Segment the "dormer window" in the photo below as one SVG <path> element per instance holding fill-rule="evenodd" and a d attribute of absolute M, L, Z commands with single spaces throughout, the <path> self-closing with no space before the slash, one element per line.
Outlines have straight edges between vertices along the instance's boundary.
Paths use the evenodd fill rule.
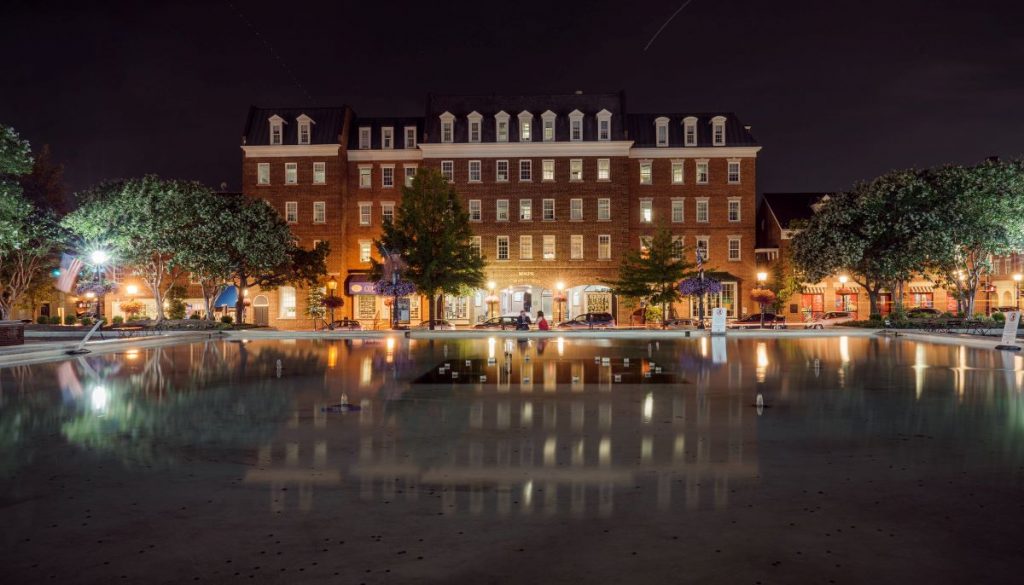
<path fill-rule="evenodd" d="M 417 131 L 416 126 L 406 126 L 404 130 L 405 130 L 405 136 L 404 147 L 407 149 L 415 149 L 417 145 Z"/>
<path fill-rule="evenodd" d="M 454 123 L 455 117 L 447 111 L 440 116 L 441 127 L 440 134 L 440 139 L 442 143 L 454 143 Z"/>
<path fill-rule="evenodd" d="M 722 116 L 717 116 L 712 119 L 712 126 L 713 146 L 725 146 L 725 130 L 726 118 Z"/>
<path fill-rule="evenodd" d="M 578 110 L 575 110 L 568 115 L 570 122 L 570 141 L 583 141 L 583 122 L 584 114 Z"/>
<path fill-rule="evenodd" d="M 269 118 L 270 140 L 270 145 L 283 145 L 283 130 L 284 120 L 279 116 L 275 115 Z"/>
<path fill-rule="evenodd" d="M 477 143 L 481 142 L 481 135 L 482 115 L 475 111 L 467 115 L 468 125 L 469 123 L 468 140 L 471 143 Z"/>
<path fill-rule="evenodd" d="M 371 148 L 371 127 L 359 127 L 359 149 L 364 150 Z"/>
<path fill-rule="evenodd" d="M 381 148 L 383 149 L 390 150 L 394 148 L 394 128 L 389 126 L 387 127 L 381 127 Z"/>
<path fill-rule="evenodd" d="M 687 117 L 683 120 L 684 132 L 684 146 L 697 146 L 697 118 L 690 116 L 692 117 Z"/>
<path fill-rule="evenodd" d="M 509 114 L 503 111 L 499 111 L 495 116 L 495 120 L 496 142 L 509 142 Z"/>
<path fill-rule="evenodd" d="M 542 138 L 544 142 L 550 142 L 555 140 L 555 126 L 556 114 L 555 114 L 549 110 L 541 114 L 543 127 Z"/>
<path fill-rule="evenodd" d="M 518 115 L 519 123 L 519 142 L 530 142 L 532 139 L 532 121 L 533 115 L 527 111 L 523 111 Z"/>
<path fill-rule="evenodd" d="M 656 146 L 661 147 L 667 147 L 669 143 L 668 130 L 669 119 L 666 117 L 660 117 L 655 120 L 656 134 Z"/>
<path fill-rule="evenodd" d="M 598 141 L 610 141 L 611 129 L 610 127 L 612 114 L 608 110 L 604 109 L 596 114 L 596 118 L 598 123 Z"/>
<path fill-rule="evenodd" d="M 314 121 L 305 114 L 302 114 L 296 118 L 298 126 L 298 145 L 307 145 L 311 144 L 311 128 Z"/>

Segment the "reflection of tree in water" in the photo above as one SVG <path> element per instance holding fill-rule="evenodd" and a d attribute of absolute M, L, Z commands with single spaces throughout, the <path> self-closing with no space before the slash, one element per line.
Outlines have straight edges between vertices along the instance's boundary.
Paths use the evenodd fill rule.
<path fill-rule="evenodd" d="M 453 386 L 431 386 L 411 385 L 402 395 L 400 400 L 385 402 L 385 417 L 394 415 L 401 433 L 404 446 L 414 461 L 424 467 L 432 467 L 448 462 L 454 449 L 467 429 L 472 392 L 466 389 Z"/>
<path fill-rule="evenodd" d="M 48 377 L 49 371 L 42 371 L 42 366 L 16 366 L 0 369 L 0 475 L 12 475 L 19 469 L 32 463 L 41 445 L 48 441 L 49 437 L 59 432 L 59 425 L 66 415 L 66 408 L 56 399 L 53 392 L 38 391 L 39 386 L 46 383 L 39 378 Z"/>

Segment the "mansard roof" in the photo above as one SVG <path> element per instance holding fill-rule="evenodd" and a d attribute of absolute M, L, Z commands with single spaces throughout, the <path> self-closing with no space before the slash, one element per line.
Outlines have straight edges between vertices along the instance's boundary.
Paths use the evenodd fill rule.
<path fill-rule="evenodd" d="M 371 128 L 371 149 L 381 149 L 381 127 L 394 127 L 394 149 L 405 149 L 405 127 L 414 125 L 417 129 L 417 143 L 422 139 L 424 122 L 423 118 L 415 117 L 357 117 L 353 119 L 348 141 L 348 148 L 354 150 L 359 148 L 359 129 L 365 127 Z"/>
<path fill-rule="evenodd" d="M 311 144 L 338 144 L 348 106 L 328 107 L 265 107 L 251 106 L 246 121 L 243 137 L 245 145 L 270 145 L 270 130 L 269 119 L 276 115 L 283 119 L 283 145 L 298 145 L 298 118 L 304 114 L 314 122 L 311 126 Z"/>
<path fill-rule="evenodd" d="M 757 146 L 758 144 L 752 133 L 733 112 L 694 113 L 659 113 L 630 114 L 626 116 L 626 125 L 629 139 L 634 140 L 634 147 L 656 147 L 656 131 L 655 120 L 663 117 L 668 119 L 669 142 L 668 147 L 684 147 L 684 118 L 696 117 L 697 141 L 696 147 L 713 147 L 712 132 L 712 120 L 721 115 L 726 121 L 725 146 Z"/>

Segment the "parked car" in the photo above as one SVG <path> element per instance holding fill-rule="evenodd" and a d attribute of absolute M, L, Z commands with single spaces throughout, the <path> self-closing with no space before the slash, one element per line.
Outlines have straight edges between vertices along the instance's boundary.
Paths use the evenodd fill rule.
<path fill-rule="evenodd" d="M 345 318 L 347 319 L 336 320 L 328 325 L 328 329 L 333 330 L 340 330 L 357 331 L 362 330 L 361 324 L 357 321 Z"/>
<path fill-rule="evenodd" d="M 669 319 L 665 324 L 666 329 L 696 329 L 699 327 L 700 319 L 678 318 L 675 319 Z"/>
<path fill-rule="evenodd" d="M 821 314 L 814 317 L 804 325 L 804 329 L 821 329 L 854 320 L 854 316 L 851 313 L 843 311 L 835 311 Z"/>
<path fill-rule="evenodd" d="M 569 329 L 590 329 L 615 327 L 615 321 L 613 317 L 610 313 L 584 313 L 570 320 L 564 321 L 557 325 L 558 328 Z"/>
<path fill-rule="evenodd" d="M 727 328 L 738 329 L 756 329 L 761 328 L 761 313 L 754 313 L 727 323 Z M 783 329 L 787 328 L 786 320 L 784 316 L 766 312 L 764 315 L 764 328 Z"/>
<path fill-rule="evenodd" d="M 916 307 L 918 308 L 913 308 L 907 311 L 907 318 L 935 318 L 942 315 L 942 311 L 934 308 L 922 307 Z"/>
<path fill-rule="evenodd" d="M 418 330 L 429 330 L 432 322 L 434 325 L 434 330 L 454 330 L 456 329 L 455 325 L 445 320 L 426 320 L 412 328 Z"/>
<path fill-rule="evenodd" d="M 500 317 L 494 317 L 475 325 L 473 329 L 516 329 L 517 321 L 517 316 L 502 316 Z"/>

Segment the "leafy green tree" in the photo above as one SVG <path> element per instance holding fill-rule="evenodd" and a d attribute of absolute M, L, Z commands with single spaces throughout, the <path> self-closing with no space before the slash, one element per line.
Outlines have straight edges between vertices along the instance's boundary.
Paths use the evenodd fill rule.
<path fill-rule="evenodd" d="M 0 315 L 10 315 L 13 308 L 26 300 L 33 300 L 41 294 L 53 292 L 52 284 L 47 274 L 48 270 L 58 265 L 58 255 L 66 237 L 55 216 L 49 212 L 33 208 L 19 232 L 20 238 L 16 246 L 0 259 Z"/>
<path fill-rule="evenodd" d="M 484 262 L 471 245 L 471 231 L 468 214 L 463 210 L 461 202 L 452 185 L 435 169 L 421 168 L 414 178 L 411 187 L 402 187 L 402 198 L 395 211 L 394 221 L 385 223 L 381 239 L 375 242 L 375 248 L 399 255 L 405 267 L 401 276 L 414 284 L 419 292 L 429 297 L 429 317 L 432 329 L 435 317 L 438 294 L 458 294 L 463 287 L 482 287 Z M 379 281 L 385 267 L 374 259 L 371 272 Z"/>
<path fill-rule="evenodd" d="M 229 255 L 225 253 L 238 227 L 236 212 L 245 201 L 241 195 L 221 195 L 207 189 L 203 192 L 195 191 L 194 196 L 179 202 L 179 212 L 187 218 L 187 225 L 173 236 L 173 246 L 175 251 L 172 262 L 183 271 L 189 273 L 193 282 L 198 282 L 201 288 L 208 321 L 213 319 L 215 300 L 233 278 L 233 270 Z"/>
<path fill-rule="evenodd" d="M 976 295 L 984 274 L 991 270 L 991 257 L 1022 249 L 1024 245 L 1024 162 L 991 160 L 972 166 L 946 166 L 926 173 L 926 180 L 932 189 L 935 200 L 942 203 L 936 206 L 942 228 L 935 231 L 929 258 L 929 266 L 941 284 L 951 291 L 958 299 L 962 315 L 974 315 Z"/>
<path fill-rule="evenodd" d="M 0 124 L 0 263 L 6 255 L 17 247 L 24 236 L 27 221 L 32 211 L 31 205 L 22 195 L 22 189 L 19 183 L 19 178 L 31 172 L 32 162 L 29 143 L 21 139 L 14 129 Z"/>
<path fill-rule="evenodd" d="M 892 289 L 921 270 L 934 244 L 931 236 L 941 225 L 932 191 L 919 173 L 912 171 L 894 171 L 870 182 L 856 185 L 853 189 L 830 196 L 822 202 L 812 217 L 792 241 L 792 257 L 795 268 L 805 281 L 817 282 L 831 275 L 844 272 L 868 293 L 871 314 L 877 313 L 879 293 L 884 288 Z"/>
<path fill-rule="evenodd" d="M 679 282 L 692 270 L 693 265 L 686 262 L 684 250 L 674 242 L 671 232 L 665 226 L 659 226 L 646 248 L 641 250 L 631 249 L 624 254 L 619 269 L 619 279 L 607 282 L 616 295 L 640 299 L 647 299 L 650 304 L 661 306 L 661 315 L 668 317 L 669 313 L 669 305 L 681 299 L 682 295 L 678 287 Z M 665 327 L 667 318 L 663 318 L 661 324 Z"/>

